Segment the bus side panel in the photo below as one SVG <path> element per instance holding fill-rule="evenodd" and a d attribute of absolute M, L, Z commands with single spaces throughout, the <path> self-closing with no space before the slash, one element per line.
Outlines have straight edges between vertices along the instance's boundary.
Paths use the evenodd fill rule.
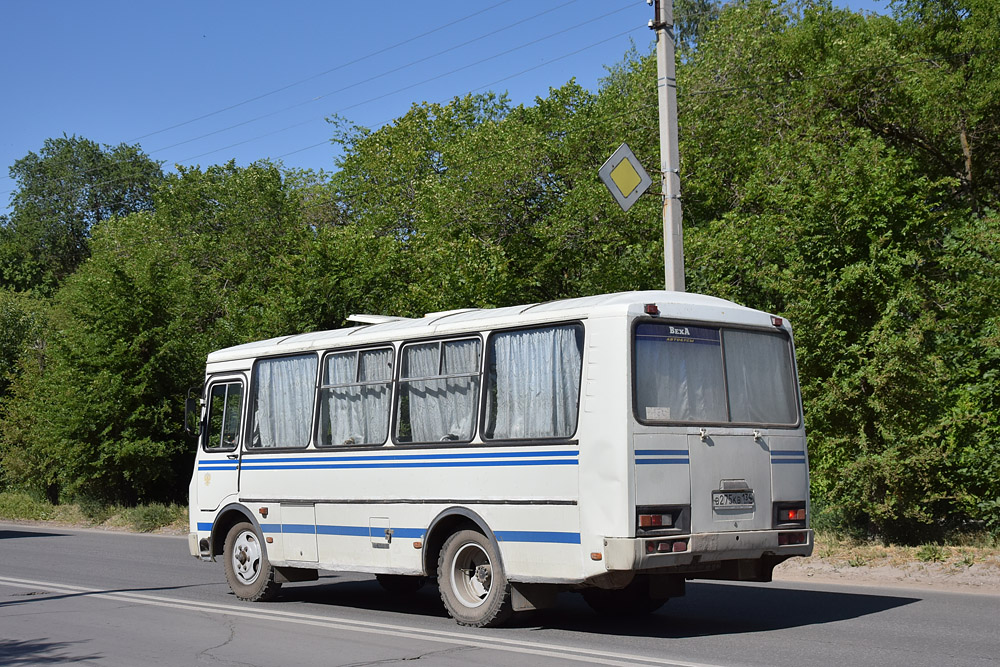
<path fill-rule="evenodd" d="M 550 563 L 549 571 L 565 577 L 567 544 L 579 550 L 580 534 L 577 513 L 579 455 L 576 445 L 423 449 L 419 448 L 349 451 L 310 450 L 293 454 L 244 456 L 240 496 L 250 503 L 279 505 L 284 524 L 274 527 L 276 541 L 283 541 L 284 560 L 273 559 L 281 565 L 313 561 L 304 550 L 290 551 L 287 545 L 315 535 L 320 568 L 381 572 L 417 572 L 421 568 L 420 553 L 411 543 L 422 540 L 432 520 L 446 507 L 465 507 L 482 516 L 501 543 L 502 553 L 508 551 L 507 543 L 514 545 L 510 567 L 527 572 L 516 563 L 537 561 Z M 315 526 L 306 520 L 289 523 L 287 508 L 315 504 Z"/>
<path fill-rule="evenodd" d="M 795 435 L 785 436 L 771 435 L 768 440 L 770 446 L 773 498 L 774 502 L 787 502 L 808 501 L 809 495 L 808 461 L 806 447 L 806 438 L 804 429 L 800 429 Z"/>
<path fill-rule="evenodd" d="M 630 358 L 628 341 L 629 331 L 627 319 L 620 317 L 588 318 L 583 384 L 577 437 L 580 443 L 580 528 L 582 537 L 580 551 L 581 568 L 587 578 L 606 573 L 605 562 L 592 560 L 590 553 L 604 553 L 604 539 L 608 536 L 629 536 L 634 520 L 631 509 L 634 501 L 632 470 L 625 452 L 631 433 L 629 389 L 631 382 Z"/>

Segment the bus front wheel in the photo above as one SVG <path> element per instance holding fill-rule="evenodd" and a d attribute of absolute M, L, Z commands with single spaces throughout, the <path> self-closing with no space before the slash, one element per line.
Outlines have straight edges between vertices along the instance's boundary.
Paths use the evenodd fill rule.
<path fill-rule="evenodd" d="M 447 611 L 459 624 L 477 627 L 495 627 L 504 623 L 513 613 L 510 585 L 503 570 L 497 550 L 491 540 L 481 533 L 473 530 L 462 530 L 450 536 L 443 545 L 438 561 L 438 578 L 440 594 Z"/>
<path fill-rule="evenodd" d="M 268 560 L 259 534 L 249 522 L 239 522 L 228 531 L 224 546 L 224 562 L 227 581 L 232 591 L 239 599 L 247 601 L 267 601 L 276 597 L 282 583 L 274 581 L 274 570 Z"/>

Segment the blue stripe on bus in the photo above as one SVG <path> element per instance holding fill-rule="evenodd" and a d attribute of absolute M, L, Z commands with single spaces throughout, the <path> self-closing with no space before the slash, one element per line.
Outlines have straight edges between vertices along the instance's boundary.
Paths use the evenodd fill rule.
<path fill-rule="evenodd" d="M 771 450 L 771 464 L 806 464 L 806 453 L 802 450 Z"/>
<path fill-rule="evenodd" d="M 503 452 L 491 453 L 454 453 L 403 455 L 342 456 L 329 455 L 325 456 L 289 457 L 291 456 L 273 457 L 246 456 L 243 460 L 244 464 L 298 462 L 306 463 L 323 462 L 394 461 L 457 459 L 512 458 L 527 458 L 560 457 L 564 456 L 575 457 L 579 455 L 578 450 L 563 450 L 559 451 Z"/>
<path fill-rule="evenodd" d="M 800 459 L 772 459 L 771 463 L 776 465 L 779 464 L 805 464 L 806 460 L 805 457 Z"/>
<path fill-rule="evenodd" d="M 278 524 L 269 523 L 260 525 L 262 533 L 307 534 L 360 537 L 381 537 L 384 529 L 365 526 L 324 525 L 296 524 Z M 498 540 L 510 542 L 549 543 L 564 544 L 581 544 L 580 533 L 548 531 L 495 531 Z M 422 528 L 392 528 L 392 536 L 401 539 L 423 538 L 427 531 Z M 212 531 L 212 523 L 202 523 L 197 524 L 198 531 L 208 532 Z"/>
<path fill-rule="evenodd" d="M 689 452 L 688 450 L 664 450 L 655 449 L 651 450 L 635 450 L 635 456 L 688 456 Z"/>
<path fill-rule="evenodd" d="M 678 458 L 676 459 L 638 459 L 634 462 L 638 464 L 689 464 L 690 460 L 687 458 Z"/>
<path fill-rule="evenodd" d="M 544 531 L 494 531 L 498 541 L 517 542 L 547 543 L 570 544 L 580 544 L 581 540 L 580 533 Z"/>
<path fill-rule="evenodd" d="M 314 534 L 317 532 L 315 524 L 291 524 L 281 523 L 281 532 L 284 534 Z"/>
<path fill-rule="evenodd" d="M 278 470 L 350 469 L 420 468 L 490 467 L 527 466 L 578 465 L 578 461 L 574 459 L 552 459 L 546 460 L 484 461 L 453 461 L 431 462 L 399 462 L 377 463 L 320 463 L 305 465 L 297 465 L 293 463 L 278 465 L 259 465 L 249 462 L 244 463 L 243 470 L 247 471 Z"/>

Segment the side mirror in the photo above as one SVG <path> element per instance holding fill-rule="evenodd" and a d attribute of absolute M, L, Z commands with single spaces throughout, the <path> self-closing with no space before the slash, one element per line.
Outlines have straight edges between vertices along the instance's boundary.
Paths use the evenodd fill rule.
<path fill-rule="evenodd" d="M 192 437 L 196 437 L 200 434 L 201 416 L 201 402 L 199 397 L 191 395 L 197 390 L 194 388 L 190 388 L 185 403 L 184 428 L 187 435 Z M 201 391 L 198 391 L 199 396 Z"/>

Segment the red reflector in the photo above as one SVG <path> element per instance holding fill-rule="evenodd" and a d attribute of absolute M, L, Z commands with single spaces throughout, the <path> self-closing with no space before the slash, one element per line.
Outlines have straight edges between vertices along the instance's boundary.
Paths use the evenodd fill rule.
<path fill-rule="evenodd" d="M 644 308 L 644 312 L 648 315 L 654 316 L 654 317 L 659 315 L 659 309 L 655 303 L 648 303 L 650 304 L 645 304 Z"/>
<path fill-rule="evenodd" d="M 793 533 L 779 533 L 778 538 L 778 542 L 779 546 L 805 544 L 807 541 L 807 534 L 804 532 L 795 532 Z"/>
<path fill-rule="evenodd" d="M 687 541 L 678 541 L 673 543 L 673 549 L 672 547 L 673 552 L 682 552 L 687 550 Z"/>
<path fill-rule="evenodd" d="M 646 545 L 646 553 L 651 554 L 651 553 L 655 553 L 657 548 L 657 544 L 653 542 L 647 542 Z"/>
<path fill-rule="evenodd" d="M 777 327 L 781 327 L 783 324 L 783 320 L 779 317 L 771 316 L 771 322 L 773 326 Z"/>
<path fill-rule="evenodd" d="M 660 542 L 658 545 L 657 551 L 662 553 L 671 551 L 671 542 Z"/>

